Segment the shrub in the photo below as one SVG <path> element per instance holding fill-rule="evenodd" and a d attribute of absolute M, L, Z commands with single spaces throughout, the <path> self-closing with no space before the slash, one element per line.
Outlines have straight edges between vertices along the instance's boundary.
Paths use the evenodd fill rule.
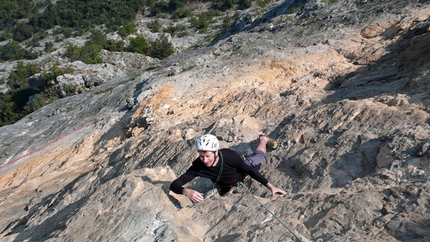
<path fill-rule="evenodd" d="M 158 40 L 151 42 L 150 46 L 151 46 L 149 55 L 154 58 L 163 59 L 164 59 L 173 54 L 174 53 L 174 49 L 172 44 L 169 42 L 167 37 L 163 35 Z"/>
<path fill-rule="evenodd" d="M 15 103 L 11 100 L 11 96 L 6 94 L 0 93 L 0 126 L 8 125 L 17 121 L 18 119 L 18 115 L 16 112 L 16 107 Z"/>
<path fill-rule="evenodd" d="M 23 59 L 26 56 L 27 52 L 27 51 L 20 46 L 17 42 L 13 41 L 12 41 L 3 46 L 0 46 L 0 50 L 1 56 L 0 54 L 0 59 L 4 61 L 15 60 Z"/>
<path fill-rule="evenodd" d="M 38 53 L 34 51 L 31 51 L 26 53 L 25 58 L 30 60 L 35 59 L 40 56 L 39 55 Z"/>
<path fill-rule="evenodd" d="M 124 42 L 122 41 L 120 41 L 116 42 L 112 40 L 108 40 L 106 43 L 106 45 L 104 47 L 105 49 L 113 52 L 121 52 L 125 50 L 124 46 Z"/>
<path fill-rule="evenodd" d="M 31 95 L 32 99 L 29 100 L 29 101 L 25 108 L 27 112 L 31 113 L 35 111 L 48 104 L 48 101 L 47 101 L 45 96 L 44 93 L 39 93 L 32 96 Z"/>
<path fill-rule="evenodd" d="M 106 43 L 106 37 L 102 31 L 98 30 L 93 30 L 90 37 L 90 41 L 91 41 L 98 44 L 102 46 Z"/>
<path fill-rule="evenodd" d="M 238 0 L 238 8 L 242 10 L 249 8 L 252 6 L 252 0 Z"/>
<path fill-rule="evenodd" d="M 168 5 L 170 4 L 165 1 L 162 0 L 151 4 L 150 7 L 150 12 L 152 16 L 156 16 L 163 12 L 167 11 L 169 9 Z"/>
<path fill-rule="evenodd" d="M 78 47 L 70 43 L 68 45 L 65 55 L 73 61 L 79 60 L 87 64 L 93 64 L 102 63 L 102 59 L 100 55 L 100 50 L 101 52 L 102 47 L 101 45 L 95 42 L 90 40 L 91 41 L 87 41 L 83 47 Z"/>
<path fill-rule="evenodd" d="M 26 65 L 21 61 L 19 61 L 16 66 L 14 70 L 9 74 L 9 80 L 8 84 L 12 91 L 16 91 L 29 88 L 28 81 L 27 82 L 28 77 L 29 77 L 39 72 L 40 72 L 40 70 L 35 64 L 31 64 L 31 63 Z"/>
<path fill-rule="evenodd" d="M 190 20 L 191 26 L 192 26 L 196 28 L 202 33 L 203 33 L 207 32 L 208 22 L 208 18 L 206 14 L 202 13 L 199 17 L 198 19 L 195 17 L 191 17 Z"/>
<path fill-rule="evenodd" d="M 151 32 L 155 33 L 160 31 L 161 27 L 161 25 L 159 21 L 158 20 L 154 20 L 154 21 L 147 23 L 147 27 L 151 30 Z"/>
<path fill-rule="evenodd" d="M 146 39 L 141 36 L 138 36 L 138 37 L 130 39 L 129 50 L 132 52 L 134 52 L 147 55 L 146 54 L 148 53 L 148 44 L 146 40 Z"/>
<path fill-rule="evenodd" d="M 186 26 L 182 24 L 179 24 L 175 26 L 171 25 L 166 28 L 163 29 L 163 32 L 168 33 L 169 33 L 173 36 L 174 35 L 178 32 L 182 32 L 186 31 Z"/>
<path fill-rule="evenodd" d="M 54 47 L 53 49 L 54 44 L 51 42 L 45 42 L 45 51 L 50 52 L 54 51 Z"/>
<path fill-rule="evenodd" d="M 67 28 L 64 28 L 62 33 L 65 39 L 66 38 L 70 38 L 72 36 L 73 30 L 73 29 L 69 27 L 65 27 Z"/>
<path fill-rule="evenodd" d="M 126 25 L 121 27 L 118 29 L 118 33 L 122 36 L 125 37 L 136 32 L 136 28 L 134 24 L 132 23 L 127 23 Z"/>
<path fill-rule="evenodd" d="M 183 8 L 185 5 L 185 1 L 181 0 L 170 0 L 168 6 L 170 11 L 174 11 L 178 9 Z"/>
<path fill-rule="evenodd" d="M 13 31 L 13 40 L 20 42 L 24 40 L 28 39 L 32 36 L 34 32 L 34 28 L 30 25 L 27 23 L 21 22 L 23 23 L 18 23 L 15 27 Z"/>
<path fill-rule="evenodd" d="M 222 10 L 223 11 L 232 8 L 236 3 L 237 5 L 238 0 L 212 0 L 212 5 L 210 6 L 214 9 Z"/>
<path fill-rule="evenodd" d="M 176 9 L 172 14 L 172 17 L 175 19 L 179 19 L 191 16 L 192 15 L 192 11 L 189 9 L 180 8 Z"/>

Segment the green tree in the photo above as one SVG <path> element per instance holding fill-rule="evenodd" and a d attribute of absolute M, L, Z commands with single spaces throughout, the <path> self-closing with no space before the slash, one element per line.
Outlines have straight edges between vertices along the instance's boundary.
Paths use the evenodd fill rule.
<path fill-rule="evenodd" d="M 112 40 L 108 40 L 105 47 L 103 47 L 107 50 L 114 52 L 122 52 L 126 49 L 124 47 L 124 43 L 125 42 L 121 41 L 116 42 Z"/>
<path fill-rule="evenodd" d="M 242 10 L 250 8 L 252 5 L 252 0 L 238 0 L 238 8 Z"/>
<path fill-rule="evenodd" d="M 45 51 L 50 52 L 54 51 L 54 44 L 51 42 L 45 42 Z"/>
<path fill-rule="evenodd" d="M 14 104 L 14 109 L 17 114 L 16 117 L 20 118 L 26 114 L 24 107 L 28 101 L 28 98 L 36 92 L 31 89 L 28 83 L 28 78 L 37 73 L 41 70 L 34 64 L 30 64 L 24 65 L 23 61 L 19 61 L 16 66 L 14 71 L 9 74 L 9 80 L 8 84 L 12 91 L 11 100 Z"/>
<path fill-rule="evenodd" d="M 130 39 L 129 50 L 132 52 L 134 52 L 147 55 L 146 54 L 148 53 L 148 44 L 145 38 L 141 36 L 138 36 L 138 37 Z"/>
<path fill-rule="evenodd" d="M 13 41 L 12 41 L 3 46 L 0 46 L 0 59 L 6 61 L 13 60 L 17 60 L 22 59 L 26 56 L 27 52 L 27 51 L 20 46 L 17 42 Z"/>
<path fill-rule="evenodd" d="M 181 8 L 176 9 L 172 14 L 172 17 L 175 19 L 179 19 L 191 16 L 192 15 L 192 11 L 189 9 Z"/>
<path fill-rule="evenodd" d="M 150 12 L 152 16 L 156 16 L 161 13 L 164 12 L 166 12 L 169 8 L 169 3 L 165 1 L 161 0 L 161 1 L 154 2 L 154 3 L 150 5 Z"/>
<path fill-rule="evenodd" d="M 69 43 L 65 54 L 72 61 L 74 61 L 79 60 L 87 64 L 93 64 L 102 63 L 103 61 L 101 55 L 100 57 L 100 52 L 102 48 L 102 45 L 90 40 L 91 41 L 87 41 L 83 47 L 79 47 Z"/>
<path fill-rule="evenodd" d="M 31 113 L 35 111 L 48 104 L 48 102 L 46 98 L 44 93 L 38 93 L 33 96 L 30 97 L 33 97 L 27 104 L 25 108 L 28 113 Z"/>
<path fill-rule="evenodd" d="M 40 72 L 40 68 L 37 67 L 37 65 L 29 63 L 30 64 L 25 65 L 22 61 L 18 61 L 18 62 L 15 68 L 9 75 L 9 80 L 8 84 L 12 90 L 13 91 L 18 91 L 24 89 L 28 89 L 29 87 L 28 81 L 27 81 L 29 77 L 39 72 Z"/>
<path fill-rule="evenodd" d="M 123 26 L 119 28 L 118 32 L 121 36 L 125 37 L 136 32 L 136 28 L 134 24 L 130 22 Z"/>
<path fill-rule="evenodd" d="M 211 7 L 215 9 L 222 10 L 224 10 L 222 11 L 232 8 L 236 3 L 237 5 L 238 0 L 212 0 L 212 5 Z"/>
<path fill-rule="evenodd" d="M 81 52 L 79 47 L 75 45 L 71 44 L 73 43 L 68 43 L 67 46 L 65 54 L 72 62 L 78 60 L 80 60 L 80 52 Z"/>
<path fill-rule="evenodd" d="M 99 44 L 93 41 L 87 41 L 84 46 L 80 49 L 80 60 L 85 63 L 88 64 L 93 64 L 102 63 L 103 61 L 101 55 L 100 57 L 100 52 L 102 49 L 102 45 Z"/>
<path fill-rule="evenodd" d="M 162 28 L 161 24 L 158 20 L 158 19 L 155 20 L 147 23 L 147 27 L 152 31 L 150 32 L 157 33 L 155 32 L 160 32 L 161 26 Z"/>
<path fill-rule="evenodd" d="M 11 96 L 6 94 L 0 93 L 0 126 L 8 125 L 13 123 L 17 120 L 17 116 L 15 103 L 11 101 Z"/>
<path fill-rule="evenodd" d="M 33 26 L 32 26 L 27 23 L 23 23 L 25 22 L 21 23 L 16 24 L 16 25 L 12 33 L 13 34 L 12 36 L 13 40 L 20 42 L 27 39 L 31 38 L 34 32 L 34 30 Z"/>
<path fill-rule="evenodd" d="M 183 8 L 185 5 L 186 1 L 182 0 L 170 0 L 168 6 L 170 11 L 174 11 L 178 9 Z"/>
<path fill-rule="evenodd" d="M 151 42 L 150 45 L 151 46 L 149 55 L 154 58 L 163 59 L 164 59 L 170 56 L 174 53 L 174 49 L 172 44 L 168 41 L 168 38 L 164 35 L 157 40 Z"/>
<path fill-rule="evenodd" d="M 103 46 L 106 44 L 106 37 L 104 33 L 102 31 L 98 30 L 94 30 L 91 35 L 90 40 L 91 41 L 100 45 Z"/>
<path fill-rule="evenodd" d="M 202 13 L 198 18 L 194 17 L 191 17 L 190 20 L 191 25 L 196 28 L 199 29 L 200 32 L 203 33 L 207 32 L 208 24 L 209 26 L 208 19 L 208 15 L 204 13 Z"/>

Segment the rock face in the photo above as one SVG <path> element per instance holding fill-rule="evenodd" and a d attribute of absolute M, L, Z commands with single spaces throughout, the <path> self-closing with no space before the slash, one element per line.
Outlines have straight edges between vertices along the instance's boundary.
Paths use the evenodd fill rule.
<path fill-rule="evenodd" d="M 280 220 L 305 241 L 430 241 L 430 235 L 430 148 L 430 94 L 430 3 L 426 1 L 344 1 L 332 3 L 309 1 L 298 12 L 291 14 L 274 6 L 264 18 L 255 19 L 234 33 L 221 35 L 208 46 L 193 50 L 187 50 L 166 60 L 156 69 L 143 68 L 96 87 L 90 91 L 56 101 L 13 125 L 0 128 L 1 154 L 0 239 L 7 241 L 297 241 Z M 205 179 L 196 179 L 189 185 L 209 196 L 203 203 L 193 204 L 183 196 L 169 192 L 170 182 L 187 169 L 195 157 L 194 140 L 204 132 L 219 136 L 223 147 L 229 147 L 248 156 L 256 146 L 256 139 L 260 131 L 276 139 L 280 147 L 270 153 L 261 171 L 271 183 L 288 191 L 286 195 L 272 198 L 267 189 L 253 180 L 229 196 L 212 195 L 212 183 Z M 129 111 L 125 106 L 125 97 L 136 97 L 137 105 Z"/>

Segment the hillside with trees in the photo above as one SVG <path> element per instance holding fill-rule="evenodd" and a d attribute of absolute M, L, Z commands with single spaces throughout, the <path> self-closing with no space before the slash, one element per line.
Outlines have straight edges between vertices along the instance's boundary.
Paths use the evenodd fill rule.
<path fill-rule="evenodd" d="M 161 60 L 173 55 L 176 51 L 171 42 L 172 38 L 185 38 L 196 33 L 206 35 L 208 41 L 228 28 L 238 17 L 240 12 L 254 5 L 261 9 L 271 2 L 264 0 L 255 1 L 245 0 L 184 1 L 174 0 L 165 1 L 145 0 L 131 0 L 126 2 L 118 0 L 95 0 L 89 1 L 67 0 L 52 1 L 7 0 L 0 2 L 0 39 L 3 43 L 0 47 L 0 61 L 4 63 L 17 63 L 9 74 L 0 80 L 0 85 L 5 85 L 5 89 L 0 95 L 0 126 L 11 124 L 41 107 L 57 99 L 64 97 L 64 92 L 56 92 L 51 83 L 60 75 L 74 72 L 68 67 L 58 67 L 55 63 L 46 69 L 36 68 L 37 60 L 57 50 L 53 47 L 68 39 L 79 38 L 86 38 L 85 43 L 80 45 L 71 42 L 65 43 L 65 51 L 61 54 L 71 62 L 80 61 L 88 65 L 104 63 L 100 51 L 137 53 Z M 138 30 L 136 19 L 144 15 L 148 18 L 145 25 L 151 32 L 160 35 L 155 39 L 146 39 Z M 35 74 L 44 80 L 45 85 L 37 89 L 33 89 L 26 83 L 28 78 Z M 120 39 L 110 39 L 106 37 L 110 33 L 115 33 L 119 35 Z M 67 95 L 74 95 L 73 89 L 68 88 Z M 201 6 L 207 6 L 203 11 Z"/>

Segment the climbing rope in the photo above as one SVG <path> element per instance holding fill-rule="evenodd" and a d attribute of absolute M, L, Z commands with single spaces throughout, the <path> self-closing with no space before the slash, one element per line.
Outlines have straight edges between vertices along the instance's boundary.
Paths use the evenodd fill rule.
<path fill-rule="evenodd" d="M 244 182 L 239 182 L 236 184 L 240 187 L 245 188 L 245 190 L 247 190 L 249 194 L 251 194 L 255 200 L 257 200 L 269 213 L 274 217 L 288 230 L 301 242 L 305 242 L 291 229 L 279 218 L 265 206 L 262 202 L 257 199 L 254 195 L 243 183 Z"/>

